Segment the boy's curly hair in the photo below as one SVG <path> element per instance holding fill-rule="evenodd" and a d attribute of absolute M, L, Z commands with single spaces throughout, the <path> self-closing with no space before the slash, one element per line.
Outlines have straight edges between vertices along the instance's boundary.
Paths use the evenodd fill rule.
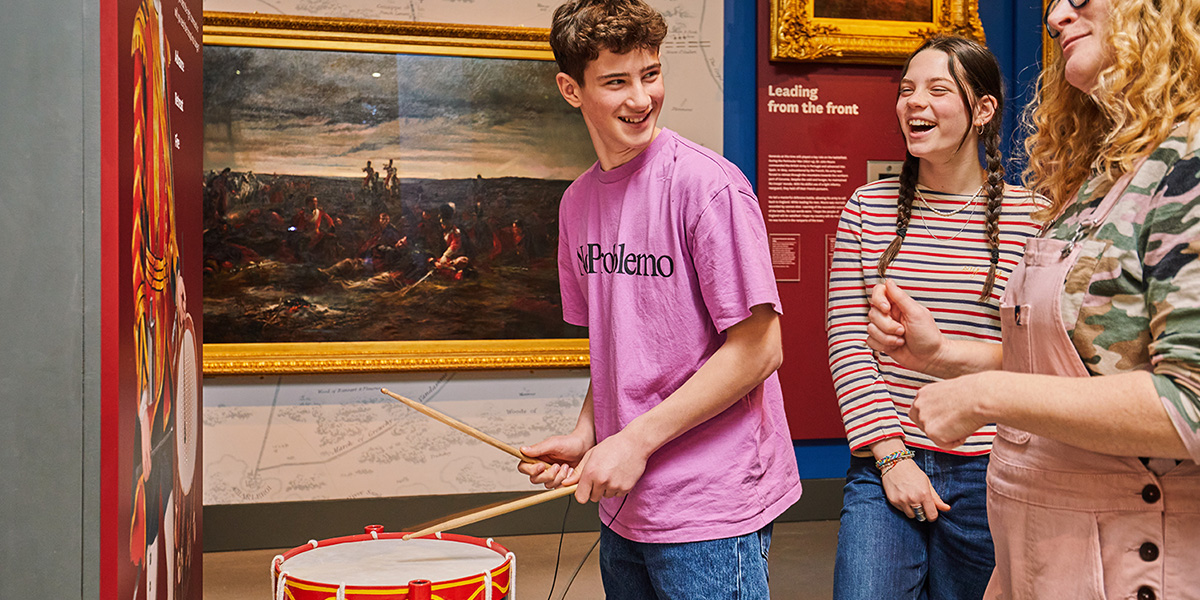
<path fill-rule="evenodd" d="M 658 50 L 667 32 L 666 22 L 660 13 L 641 0 L 570 0 L 557 8 L 554 14 L 550 36 L 550 43 L 560 70 L 571 77 L 582 87 L 584 70 L 589 61 L 597 59 L 601 51 L 606 49 L 620 55 L 635 49 Z"/>

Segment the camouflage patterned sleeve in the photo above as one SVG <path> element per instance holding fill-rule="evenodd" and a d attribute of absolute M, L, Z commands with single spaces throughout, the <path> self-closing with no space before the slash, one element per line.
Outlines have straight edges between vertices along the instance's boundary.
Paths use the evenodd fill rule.
<path fill-rule="evenodd" d="M 1149 316 L 1150 354 L 1155 387 L 1193 460 L 1200 462 L 1200 152 L 1192 151 L 1172 163 L 1152 199 L 1138 240 L 1144 266 L 1145 301 Z"/>

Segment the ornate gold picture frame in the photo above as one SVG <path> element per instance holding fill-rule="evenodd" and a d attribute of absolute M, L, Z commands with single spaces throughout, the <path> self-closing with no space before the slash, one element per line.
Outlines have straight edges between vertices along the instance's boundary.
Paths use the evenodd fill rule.
<path fill-rule="evenodd" d="M 884 64 L 899 64 L 925 40 L 938 35 L 957 35 L 984 42 L 984 31 L 978 16 L 978 0 L 803 0 L 770 0 L 770 60 Z M 892 15 L 896 20 L 879 20 L 865 16 Z"/>
<path fill-rule="evenodd" d="M 1041 27 L 1042 53 L 1041 51 L 1042 62 L 1041 66 L 1043 70 L 1049 67 L 1056 58 L 1058 42 L 1053 38 L 1051 38 L 1045 24 L 1045 18 L 1052 0 L 1043 0 L 1042 5 L 1042 20 L 1038 23 Z"/>
<path fill-rule="evenodd" d="M 553 56 L 549 45 L 549 29 L 387 21 L 206 11 L 204 15 L 203 43 L 207 45 L 419 54 L 430 54 L 477 57 L 552 60 Z"/>
<path fill-rule="evenodd" d="M 548 288 L 555 257 L 546 240 L 530 245 L 536 231 L 551 236 L 550 205 L 557 206 L 555 186 L 574 177 L 560 168 L 555 176 L 545 180 L 531 179 L 530 203 L 523 204 L 520 182 L 509 176 L 461 176 L 440 187 L 435 179 L 406 179 L 402 168 L 398 176 L 388 163 L 388 186 L 383 185 L 383 161 L 379 161 L 376 181 L 342 183 L 337 194 L 322 195 L 322 207 L 332 218 L 305 205 L 308 224 L 301 217 L 301 201 L 323 185 L 331 191 L 335 177 L 305 176 L 312 182 L 312 191 L 279 193 L 275 190 L 307 182 L 282 170 L 270 176 L 267 170 L 226 169 L 217 194 L 212 191 L 220 165 L 209 165 L 206 146 L 206 193 L 215 201 L 206 203 L 206 339 L 239 334 L 230 314 L 247 306 L 273 319 L 274 335 L 263 335 L 269 339 L 204 344 L 204 374 L 211 375 L 278 374 L 434 370 L 532 369 L 588 366 L 587 340 L 574 337 L 523 339 L 544 331 L 561 336 L 561 312 L 553 309 L 555 298 L 521 296 L 527 288 L 514 288 L 510 282 L 524 272 L 540 271 L 538 289 Z M 403 311 L 405 305 L 434 287 L 450 288 L 462 280 L 485 292 L 453 291 L 456 300 L 473 293 L 485 303 L 501 293 L 517 293 L 522 315 L 536 314 L 535 320 L 507 326 L 503 333 L 519 339 L 472 339 L 481 324 L 465 325 L 446 319 L 417 335 L 411 330 L 419 325 L 392 326 L 365 333 L 350 330 L 343 340 L 315 341 L 279 327 L 279 318 L 288 319 L 298 310 L 314 310 L 322 304 L 297 291 L 291 295 L 299 300 L 277 303 L 282 294 L 266 304 L 256 293 L 265 279 L 297 263 L 316 260 L 320 234 L 335 238 L 341 253 L 327 252 L 321 264 L 300 264 L 306 278 L 333 269 L 332 258 L 366 256 L 380 262 L 380 256 L 361 250 L 368 228 L 382 226 L 369 219 L 382 210 L 408 215 L 411 222 L 432 211 L 435 223 L 461 219 L 476 226 L 489 214 L 488 195 L 492 189 L 499 190 L 506 211 L 496 218 L 486 244 L 476 243 L 481 272 L 489 259 L 509 270 L 493 276 L 466 273 L 474 278 L 455 278 L 454 266 L 435 269 L 440 254 L 409 261 L 409 271 L 376 288 L 374 294 L 387 295 L 384 308 L 370 307 L 372 316 L 385 310 Z M 224 46 L 243 53 L 304 50 L 319 56 L 336 53 L 375 53 L 385 55 L 396 65 L 407 55 L 457 57 L 465 61 L 480 59 L 552 60 L 547 29 L 471 26 L 249 14 L 205 12 L 203 42 L 217 56 Z M 208 312 L 209 271 L 223 275 L 253 261 L 270 257 L 270 269 L 263 269 L 245 284 L 245 298 L 236 299 L 236 309 L 210 320 Z M 273 240 L 273 248 L 284 251 L 288 260 L 239 240 L 212 235 L 214 222 L 224 228 L 257 231 Z M 535 201 L 540 203 L 535 221 L 514 219 L 515 213 Z M 369 285 L 366 275 L 356 274 L 354 281 L 335 279 L 338 286 L 355 290 Z M 206 136 L 210 128 L 236 130 L 237 124 L 209 123 L 206 105 Z M 351 213 L 349 198 L 356 193 L 363 215 Z M 221 253 L 210 253 L 210 238 L 225 244 Z M 406 147 L 390 151 L 403 157 L 422 149 Z M 293 115 L 279 118 L 310 123 L 317 119 L 306 113 L 301 120 Z M 447 294 L 427 296 L 425 304 L 438 304 Z M 467 223 L 458 221 L 441 227 L 461 226 L 465 244 Z M 548 88 L 536 92 L 554 95 L 552 74 Z M 315 233 L 335 226 L 337 236 Z M 508 314 L 518 314 L 511 303 L 501 308 Z M 206 80 L 206 104 L 218 104 L 208 97 L 210 86 Z M 494 280 L 504 280 L 504 291 L 495 288 Z M 413 128 L 416 118 L 408 118 L 405 128 Z M 403 233 L 398 215 L 392 223 Z M 337 123 L 340 132 L 349 127 L 343 122 Z M 370 237 L 370 245 L 378 244 L 378 237 Z M 230 287 L 228 277 L 217 282 Z M 304 326 L 311 330 L 317 327 L 311 321 Z M 390 156 L 379 150 L 379 158 Z M 297 144 L 295 136 L 286 143 Z M 436 205 L 428 198 L 438 196 Z"/>

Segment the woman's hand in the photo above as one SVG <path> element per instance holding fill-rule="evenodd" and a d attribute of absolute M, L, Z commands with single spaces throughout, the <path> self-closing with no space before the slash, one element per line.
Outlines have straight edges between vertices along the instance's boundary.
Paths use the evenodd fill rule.
<path fill-rule="evenodd" d="M 913 506 L 921 506 L 928 521 L 936 521 L 940 511 L 948 511 L 951 507 L 943 501 L 933 488 L 928 477 L 914 460 L 906 459 L 897 463 L 882 476 L 882 483 L 888 502 L 910 518 L 915 518 Z"/>
<path fill-rule="evenodd" d="M 929 374 L 935 369 L 940 355 L 947 344 L 947 340 L 941 332 L 928 309 L 916 302 L 891 279 L 873 287 L 870 297 L 870 302 L 867 345 L 873 349 L 888 354 L 905 368 Z"/>
<path fill-rule="evenodd" d="M 962 445 L 970 435 L 989 422 L 981 413 L 981 405 L 990 391 L 1004 383 L 1000 381 L 992 381 L 995 372 L 984 372 L 931 383 L 918 390 L 909 414 L 910 419 L 939 447 L 949 449 Z"/>

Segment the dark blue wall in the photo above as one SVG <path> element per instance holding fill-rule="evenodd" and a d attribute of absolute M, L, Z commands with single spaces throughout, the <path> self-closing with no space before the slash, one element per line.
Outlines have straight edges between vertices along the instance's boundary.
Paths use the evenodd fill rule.
<path fill-rule="evenodd" d="M 1040 0 L 985 0 L 980 2 L 980 18 L 984 25 L 988 46 L 999 59 L 1006 80 L 1007 98 L 1004 118 L 1005 142 L 1002 147 L 1005 156 L 1010 158 L 1007 178 L 1010 182 L 1019 183 L 1024 162 L 1019 151 L 1023 137 L 1020 133 L 1020 113 L 1032 99 L 1032 89 L 1040 70 L 1042 10 Z"/>

